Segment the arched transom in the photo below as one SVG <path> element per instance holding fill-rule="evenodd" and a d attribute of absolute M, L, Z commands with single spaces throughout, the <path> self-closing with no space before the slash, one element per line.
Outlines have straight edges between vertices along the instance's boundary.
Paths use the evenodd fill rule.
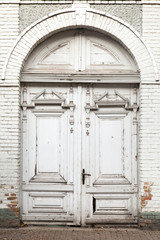
<path fill-rule="evenodd" d="M 27 60 L 24 68 L 22 73 L 74 73 L 78 73 L 115 74 L 133 74 L 137 73 L 138 68 L 129 53 L 117 42 L 108 36 L 97 32 L 83 29 L 77 29 L 75 30 L 70 30 L 59 33 L 51 37 L 36 47 Z"/>

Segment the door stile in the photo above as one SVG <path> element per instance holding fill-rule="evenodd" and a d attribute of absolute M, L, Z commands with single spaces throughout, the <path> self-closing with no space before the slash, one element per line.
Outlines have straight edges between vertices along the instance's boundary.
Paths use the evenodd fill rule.
<path fill-rule="evenodd" d="M 27 109 L 25 108 L 23 108 L 22 115 L 22 147 L 23 145 L 22 153 L 23 161 L 21 166 L 22 176 L 22 184 L 21 186 L 23 192 L 23 185 L 28 179 L 28 157 L 27 140 Z M 22 192 L 21 197 L 22 204 L 21 215 L 24 211 L 25 215 L 27 212 L 27 206 L 24 202 L 24 197 L 26 197 Z M 23 92 L 22 96 L 23 102 L 24 104 L 27 100 L 27 88 L 25 87 L 23 87 Z"/>
<path fill-rule="evenodd" d="M 99 168 L 98 164 L 99 154 L 97 150 L 97 146 L 99 149 L 99 142 L 96 141 L 96 136 L 99 135 L 99 131 L 98 122 L 93 116 L 94 113 L 93 112 L 89 110 L 90 125 L 89 144 L 89 155 L 90 163 L 89 161 L 88 171 L 91 175 L 89 178 L 89 184 L 90 185 L 86 186 L 86 200 L 88 211 L 88 215 L 86 215 L 85 223 L 87 218 L 92 218 L 94 209 L 94 194 L 91 194 L 89 190 L 93 188 L 94 177 L 97 175 L 97 171 L 99 171 L 98 166 Z M 92 106 L 94 97 L 93 94 L 92 87 L 90 87 L 90 106 Z"/>
<path fill-rule="evenodd" d="M 61 168 L 64 167 L 66 170 L 66 174 L 65 172 L 66 178 L 67 180 L 68 178 L 68 183 L 69 185 L 73 185 L 74 183 L 74 113 L 75 109 L 74 108 L 69 110 L 69 114 L 65 117 L 67 118 L 65 122 L 69 123 L 67 125 L 67 127 L 64 123 L 64 121 L 61 122 L 61 128 L 63 135 L 62 140 L 67 146 L 67 162 L 65 165 L 67 166 L 63 166 L 63 165 L 61 162 L 62 166 Z M 73 87 L 71 86 L 67 91 L 68 98 L 68 102 L 69 104 L 73 104 Z M 73 206 L 74 206 L 74 198 L 73 200 L 72 194 L 69 193 L 68 202 L 67 204 Z M 74 214 L 74 210 L 71 210 L 70 208 L 69 214 L 72 215 Z M 63 153 L 61 157 L 62 159 L 65 158 L 65 153 L 63 150 Z M 64 135 L 66 127 L 68 133 L 66 137 L 65 133 Z M 64 161 L 60 161 L 62 162 Z"/>
<path fill-rule="evenodd" d="M 138 162 L 138 115 L 137 108 L 135 108 L 134 110 L 133 108 L 132 117 L 133 121 L 132 126 L 132 161 L 132 180 L 134 188 L 134 192 L 137 193 L 137 194 L 133 195 L 135 196 L 133 199 L 134 203 L 133 204 L 133 214 L 136 220 L 137 218 L 138 220 L 138 202 L 137 198 L 138 191 L 138 168 L 137 170 Z M 137 95 L 137 88 L 133 88 L 132 93 L 133 103 L 138 103 Z"/>
<path fill-rule="evenodd" d="M 26 145 L 27 147 L 27 109 L 25 108 L 23 108 L 22 115 L 22 144 L 23 148 L 22 152 L 22 156 L 24 156 L 23 159 L 24 160 L 22 166 L 22 183 L 26 181 L 27 180 L 28 168 L 28 163 L 27 158 L 28 160 L 27 154 L 28 156 L 28 151 Z M 27 89 L 25 86 L 23 89 L 23 94 L 22 96 L 23 100 L 23 104 L 26 100 L 26 95 Z"/>
<path fill-rule="evenodd" d="M 138 114 L 137 110 L 138 110 L 136 107 L 134 110 L 133 108 L 132 116 L 133 120 L 132 129 L 133 134 L 132 135 L 132 145 L 133 143 L 132 150 L 133 148 L 132 157 L 132 162 L 133 166 L 132 167 L 132 172 L 133 170 L 132 176 L 134 176 L 133 181 L 134 185 L 137 187 L 137 168 L 138 152 Z M 133 104 L 134 103 L 138 103 L 137 94 L 138 96 L 137 92 L 137 88 L 134 88 L 132 91 Z"/>
<path fill-rule="evenodd" d="M 82 96 L 82 172 L 84 169 L 85 173 L 90 174 L 90 168 L 89 170 L 90 162 L 90 113 L 87 108 L 86 110 L 85 108 L 90 102 L 90 90 L 89 86 L 87 86 L 85 87 L 87 88 L 83 87 Z M 86 187 L 90 185 L 90 177 L 86 175 L 84 175 L 84 182 L 82 182 L 82 214 L 81 218 L 82 226 L 85 226 L 86 222 L 86 216 L 90 215 L 89 214 L 89 208 L 90 204 L 89 202 L 88 195 L 86 195 Z"/>
<path fill-rule="evenodd" d="M 73 109 L 71 110 L 70 111 L 70 116 L 68 116 L 67 122 L 68 122 L 67 126 L 64 126 L 64 128 L 68 127 L 67 131 L 69 132 L 67 141 L 68 157 L 68 164 L 66 165 L 70 166 L 67 168 L 67 174 L 69 183 L 72 184 L 74 183 L 74 139 L 75 131 L 74 130 L 75 126 L 74 115 L 75 110 Z M 69 103 L 73 103 L 73 90 L 74 92 L 72 85 L 69 90 Z"/>
<path fill-rule="evenodd" d="M 29 134 L 27 133 L 28 138 L 28 142 L 27 143 L 29 144 L 29 141 L 33 144 L 29 145 L 28 144 L 29 148 L 28 146 L 29 155 L 28 153 L 28 158 L 29 164 L 28 162 L 29 168 L 28 177 L 27 181 L 29 184 L 29 179 L 33 177 L 31 176 L 34 176 L 37 171 L 37 125 L 36 127 L 37 120 L 35 114 L 32 118 L 32 112 L 30 111 L 28 111 L 28 118 L 31 119 L 30 122 L 32 122 L 31 126 L 29 126 L 29 121 L 28 122 L 28 128 L 32 129 L 32 133 L 31 140 L 30 140 L 29 139 Z M 33 137 L 36 136 L 36 139 Z M 30 162 L 29 159 L 32 159 Z M 35 162 L 34 160 L 35 158 Z"/>
<path fill-rule="evenodd" d="M 81 201 L 81 177 L 81 169 L 82 149 L 82 143 L 81 139 L 82 135 L 82 103 L 81 105 L 82 99 L 82 87 L 83 86 L 79 85 L 77 87 L 77 94 L 74 94 L 75 99 L 74 100 L 77 104 L 76 103 L 75 114 L 75 125 L 74 146 L 74 170 L 74 221 L 75 225 L 80 225 L 81 223 L 81 214 L 82 210 Z"/>

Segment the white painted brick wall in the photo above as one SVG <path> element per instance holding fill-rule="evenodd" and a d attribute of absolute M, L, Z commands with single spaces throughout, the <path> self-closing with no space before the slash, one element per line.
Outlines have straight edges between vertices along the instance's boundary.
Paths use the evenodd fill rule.
<path fill-rule="evenodd" d="M 1 4 L 0 7 L 0 75 L 1 73 L 2 67 L 4 63 L 5 58 L 10 48 L 13 44 L 18 35 L 19 31 L 19 5 L 17 4 Z"/>
<path fill-rule="evenodd" d="M 0 194 L 0 208 L 5 208 L 9 206 L 7 205 L 12 203 L 8 198 L 11 197 L 11 194 L 15 194 L 18 199 L 19 191 L 19 165 L 20 153 L 19 136 L 20 123 L 19 120 L 19 91 L 18 87 L 0 87 Z"/>
<path fill-rule="evenodd" d="M 141 88 L 140 98 L 141 104 L 139 130 L 140 128 L 139 143 L 139 172 L 141 187 L 141 196 L 148 197 L 150 194 L 151 199 L 146 199 L 145 203 L 146 205 L 143 209 L 143 211 L 156 211 L 156 212 L 160 211 L 160 203 L 159 199 L 160 195 L 160 85 L 142 85 Z M 151 184 L 151 191 L 152 192 L 148 193 L 144 191 L 147 184 Z"/>
<path fill-rule="evenodd" d="M 142 34 L 151 48 L 152 51 L 155 57 L 159 70 L 160 70 L 160 31 L 160 4 L 158 5 L 143 5 L 143 19 Z"/>
<path fill-rule="evenodd" d="M 14 209 L 18 208 L 16 204 L 19 190 L 19 162 L 20 146 L 18 146 L 19 132 L 19 100 L 18 102 L 19 96 L 18 88 L 12 87 L 4 87 L 0 86 L 0 208 L 13 207 L 13 201 L 14 203 Z M 19 29 L 19 4 L 1 4 L 0 7 L 0 76 L 2 69 L 7 53 L 13 44 L 18 35 Z"/>
<path fill-rule="evenodd" d="M 160 156 L 160 85 L 141 85 L 141 94 L 140 96 L 141 100 L 140 123 L 139 153 L 140 169 L 141 192 L 141 196 L 148 197 L 148 200 L 145 200 L 145 206 L 143 207 L 143 211 L 151 211 L 160 212 Z M 149 45 L 154 56 L 159 70 L 160 72 L 160 1 L 159 5 L 155 4 L 151 5 L 143 5 L 142 35 Z M 145 192 L 145 186 L 147 183 L 151 185 L 151 192 L 149 193 Z"/>
<path fill-rule="evenodd" d="M 140 107 L 139 142 L 139 167 L 140 185 L 141 189 L 140 196 L 145 196 L 150 193 L 146 193 L 144 188 L 148 183 L 151 187 L 151 199 L 145 200 L 145 206 L 143 207 L 143 211 L 160 211 L 160 130 L 160 85 L 149 85 L 143 84 L 141 86 L 140 97 L 141 109 Z M 19 118 L 20 114 L 19 103 L 19 92 L 18 87 L 1 87 L 0 88 L 0 208 L 6 208 L 11 202 L 7 199 L 15 193 L 18 198 L 20 178 L 20 146 L 19 142 L 20 136 L 20 125 Z M 18 35 L 19 21 L 19 4 L 0 4 L 0 74 L 7 53 Z M 143 25 L 142 32 L 144 37 L 151 48 L 155 57 L 157 63 L 160 71 L 160 5 L 143 5 Z M 43 35 L 38 28 L 35 29 L 36 34 L 35 39 Z M 13 73 L 10 77 L 14 78 L 15 67 Z M 121 32 L 116 33 L 120 35 L 123 31 L 121 28 Z M 33 35 L 28 34 L 30 39 Z M 65 21 L 70 21 L 67 17 Z M 52 23 L 49 28 L 53 27 Z M 92 14 L 88 14 L 91 18 Z M 148 71 L 148 69 L 144 69 L 144 71 Z M 151 83 L 154 79 L 150 79 Z M 132 44 L 134 45 L 133 41 L 131 40 Z"/>

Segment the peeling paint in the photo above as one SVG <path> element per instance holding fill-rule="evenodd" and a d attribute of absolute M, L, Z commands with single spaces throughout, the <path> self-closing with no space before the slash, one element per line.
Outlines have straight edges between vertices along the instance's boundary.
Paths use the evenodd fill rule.
<path fill-rule="evenodd" d="M 19 213 L 18 202 L 16 193 L 12 192 L 9 194 L 10 193 L 5 194 L 6 198 L 7 196 L 8 204 L 7 203 L 8 210 L 12 211 L 16 218 L 20 217 L 19 216 Z M 12 189 L 12 186 L 11 187 Z"/>
<path fill-rule="evenodd" d="M 152 188 L 152 186 L 155 184 L 152 182 L 144 182 L 144 187 L 143 185 L 144 192 L 142 196 L 141 197 L 141 208 L 147 207 L 145 206 L 147 205 L 149 200 L 152 200 L 152 196 L 154 195 L 151 194 Z"/>

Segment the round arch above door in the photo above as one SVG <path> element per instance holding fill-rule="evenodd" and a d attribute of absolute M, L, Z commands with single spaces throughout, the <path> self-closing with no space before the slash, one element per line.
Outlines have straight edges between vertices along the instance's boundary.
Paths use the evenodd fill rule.
<path fill-rule="evenodd" d="M 28 58 L 24 66 L 21 77 L 22 85 L 22 125 L 23 151 L 22 196 L 23 202 L 21 218 L 25 222 L 36 224 L 40 222 L 41 224 L 66 225 L 82 225 L 116 223 L 125 223 L 137 224 L 137 218 L 137 129 L 138 89 L 139 76 L 138 69 L 133 59 L 124 47 L 107 35 L 85 29 L 74 29 L 55 34 L 36 47 Z"/>
<path fill-rule="evenodd" d="M 61 32 L 54 35 L 43 42 L 35 48 L 27 60 L 23 69 L 21 81 L 26 82 L 42 81 L 57 82 L 61 81 L 68 82 L 112 82 L 116 81 L 121 82 L 139 82 L 139 70 L 133 58 L 123 46 L 110 37 L 101 33 L 84 29 L 78 29 L 74 30 L 70 30 Z"/>

